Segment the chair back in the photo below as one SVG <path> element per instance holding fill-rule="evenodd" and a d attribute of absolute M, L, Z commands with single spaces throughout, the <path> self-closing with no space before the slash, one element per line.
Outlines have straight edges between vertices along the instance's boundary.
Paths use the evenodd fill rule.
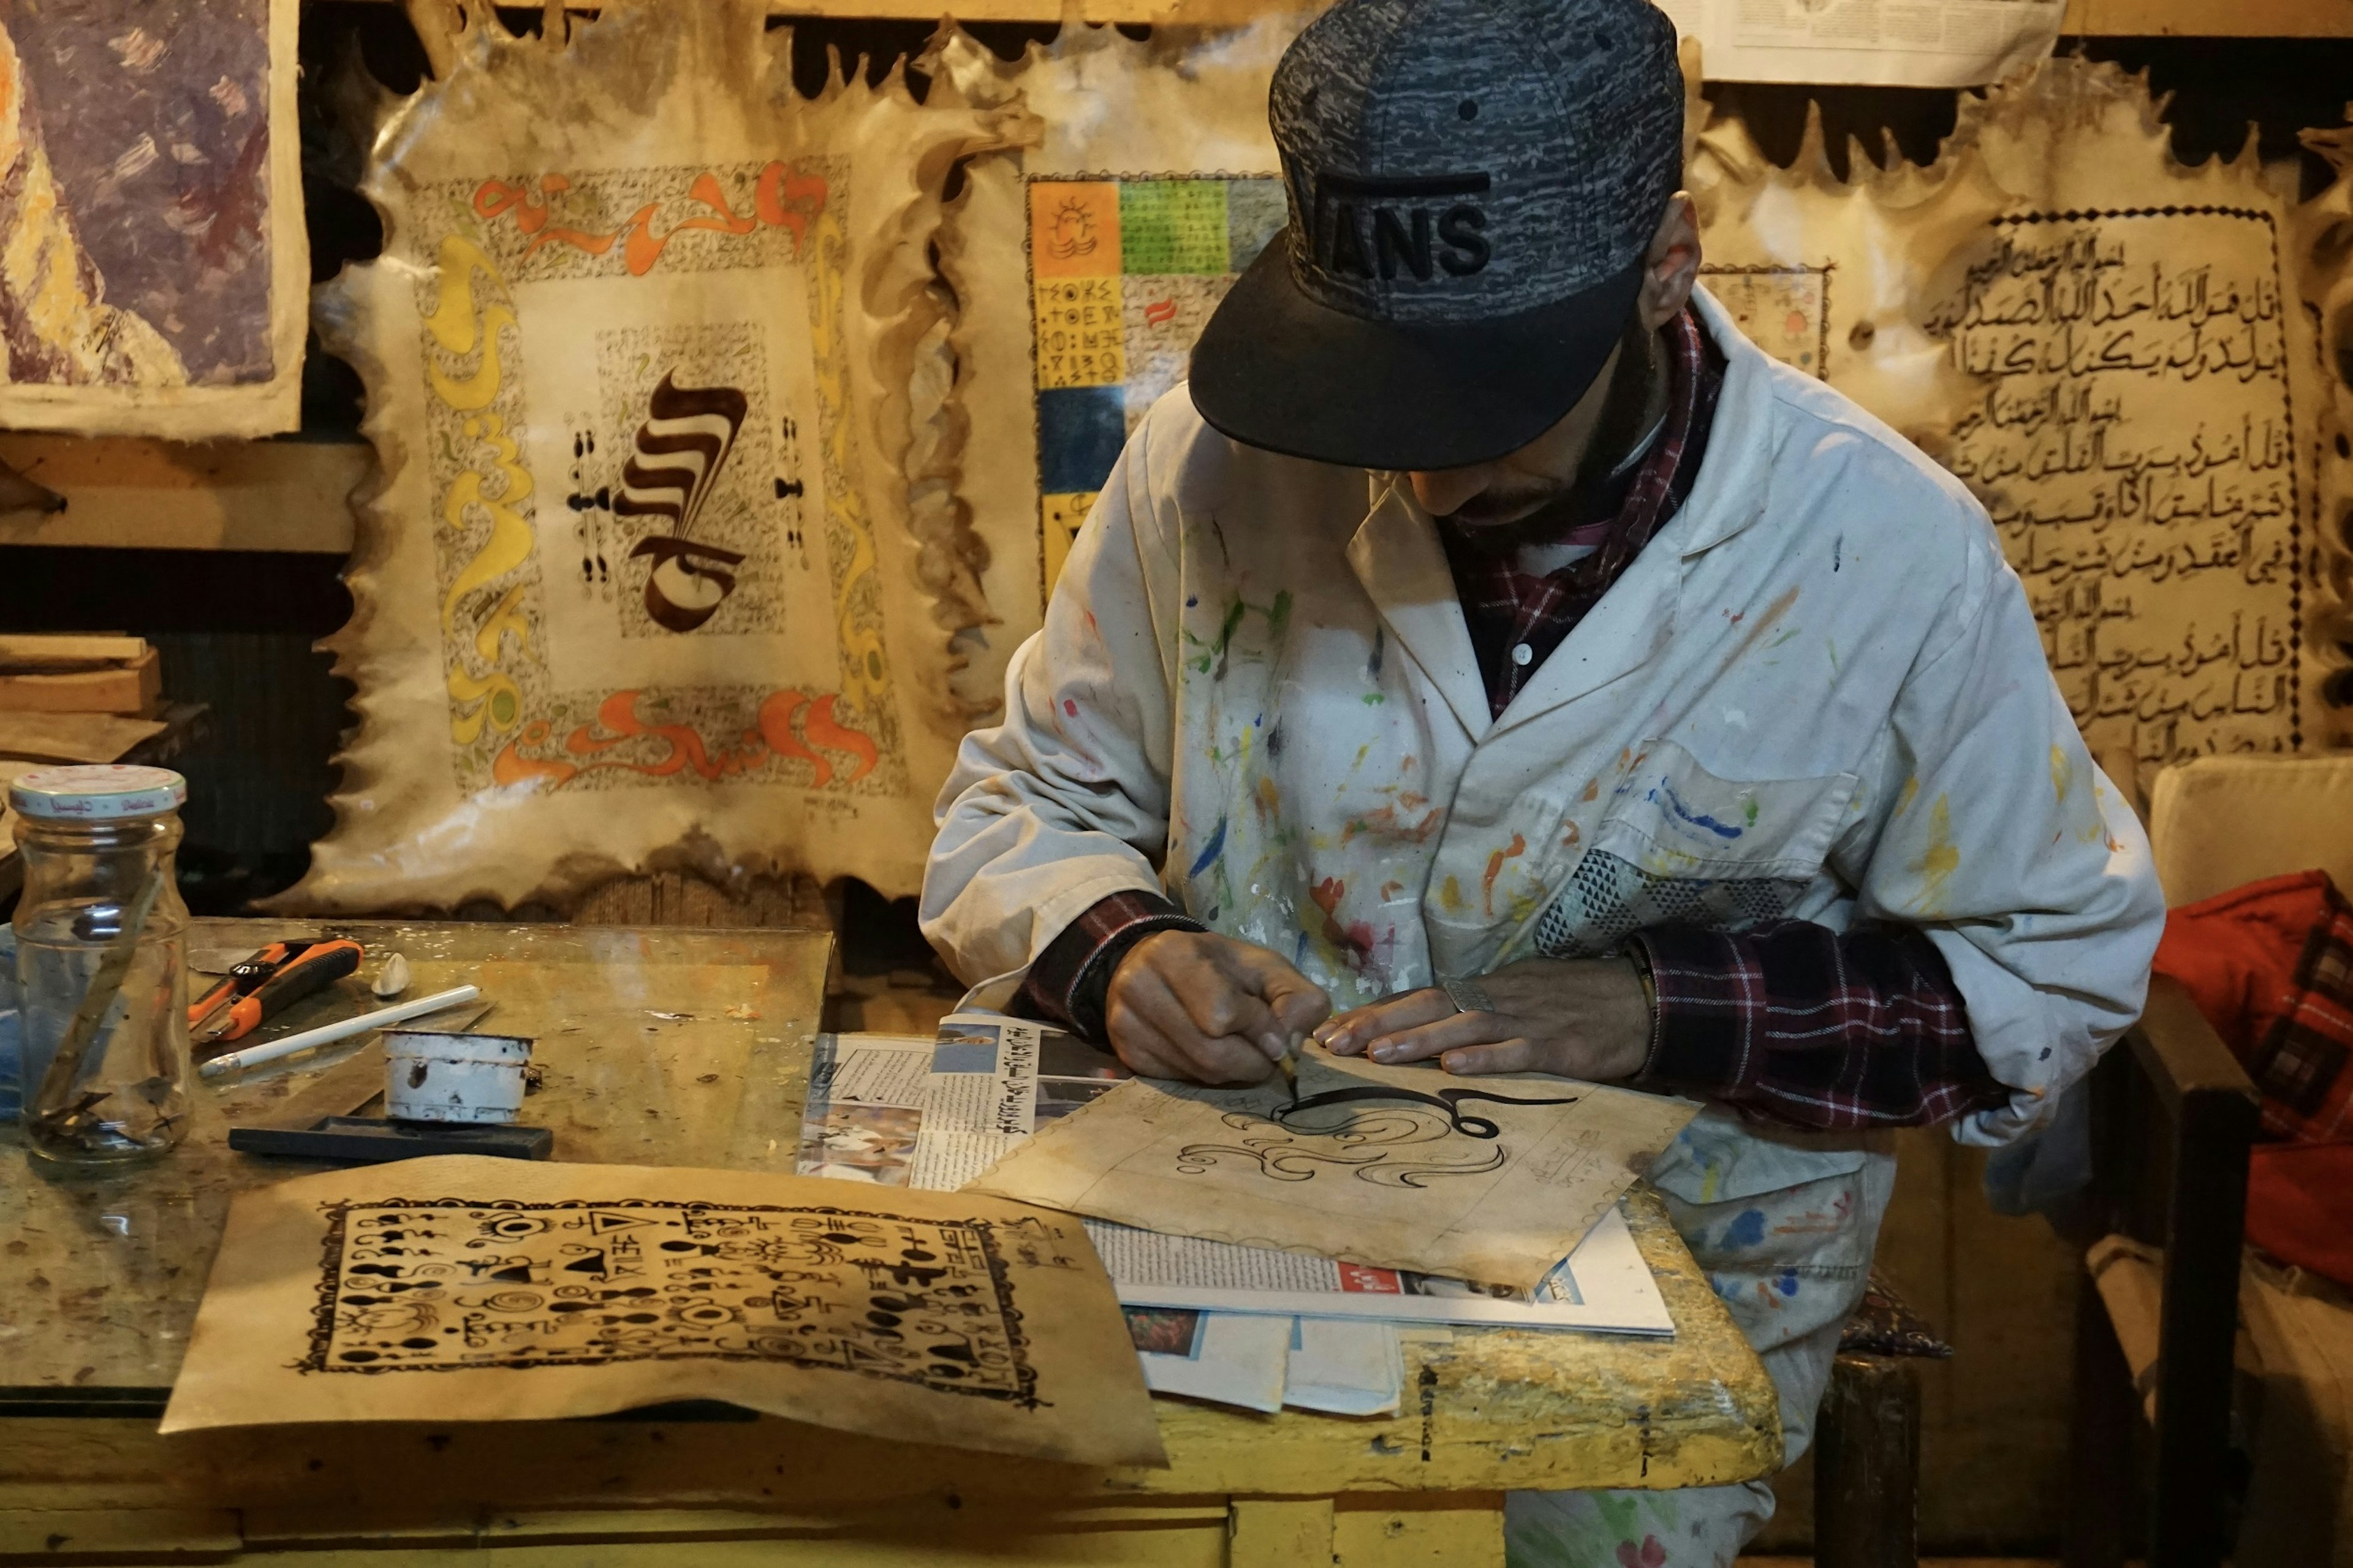
<path fill-rule="evenodd" d="M 2316 868 L 2326 869 L 2339 888 L 2353 895 L 2353 752 L 2305 757 L 2218 756 L 2165 767 L 2156 775 L 2148 822 L 2155 865 L 2170 908 L 2191 903 L 2259 879 Z"/>

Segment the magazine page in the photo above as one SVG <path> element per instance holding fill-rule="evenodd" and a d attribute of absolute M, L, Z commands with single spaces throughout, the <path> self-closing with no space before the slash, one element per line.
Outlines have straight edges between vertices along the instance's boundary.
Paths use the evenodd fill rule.
<path fill-rule="evenodd" d="M 1271 1414 L 1289 1402 L 1287 1368 L 1293 1334 L 1292 1319 L 1164 1308 L 1125 1308 L 1125 1316 L 1150 1391 L 1203 1399 Z"/>
<path fill-rule="evenodd" d="M 907 1188 L 917 1147 L 935 1045 L 930 1037 L 859 1034 L 823 1034 L 817 1037 L 802 1128 L 797 1173 Z"/>
<path fill-rule="evenodd" d="M 1282 1403 L 1293 1407 L 1339 1415 L 1369 1415 L 1391 1414 L 1397 1410 L 1402 1396 L 1402 1362 L 1397 1330 L 1390 1324 L 1363 1320 L 1300 1317 L 1290 1319 L 1289 1352 L 1283 1382 Z M 1243 1314 L 1214 1313 L 1214 1320 L 1232 1320 Z"/>

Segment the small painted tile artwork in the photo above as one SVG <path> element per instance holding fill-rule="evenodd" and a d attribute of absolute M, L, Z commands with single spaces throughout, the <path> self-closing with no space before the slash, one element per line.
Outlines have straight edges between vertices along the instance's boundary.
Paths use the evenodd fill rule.
<path fill-rule="evenodd" d="M 1193 342 L 1232 283 L 1283 226 L 1286 205 L 1278 178 L 1124 177 L 1089 180 L 1034 179 L 1029 183 L 1029 260 L 1034 308 L 1037 423 L 1044 589 L 1049 595 L 1073 540 L 1132 431 L 1156 400 L 1184 377 Z"/>

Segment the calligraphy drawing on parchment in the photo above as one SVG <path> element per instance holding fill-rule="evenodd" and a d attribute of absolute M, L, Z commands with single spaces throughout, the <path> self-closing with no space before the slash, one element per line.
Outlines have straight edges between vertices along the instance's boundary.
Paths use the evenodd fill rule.
<path fill-rule="evenodd" d="M 297 0 L 87 0 L 87 4 L 13 5 L 0 20 L 0 426 L 196 439 L 260 436 L 295 428 L 310 284 L 295 112 Z"/>
<path fill-rule="evenodd" d="M 361 510 L 353 621 L 332 643 L 359 689 L 337 824 L 288 908 L 448 907 L 471 900 L 565 899 L 606 878 L 659 863 L 857 876 L 894 895 L 918 886 L 932 795 L 965 724 L 946 691 L 952 642 L 972 613 L 949 574 L 923 565 L 906 500 L 907 389 L 915 342 L 939 318 L 925 254 L 954 160 L 1001 146 L 1029 123 L 1018 106 L 966 106 L 951 86 L 918 106 L 902 82 L 835 81 L 814 101 L 791 87 L 788 32 L 767 30 L 754 0 L 690 6 L 620 5 L 548 40 L 510 37 L 488 12 L 450 40 L 445 78 L 382 110 L 364 188 L 387 216 L 386 255 L 325 290 L 321 320 L 331 347 L 361 368 L 385 480 Z"/>
<path fill-rule="evenodd" d="M 1740 274 L 1705 280 L 1725 298 L 1762 268 L 1820 268 L 1826 283 L 1819 332 L 1798 331 L 1799 310 L 1743 319 L 1761 346 L 1831 381 L 1922 445 L 1984 501 L 2032 604 L 2056 678 L 2095 756 L 2118 778 L 2205 752 L 2290 751 L 2327 737 L 2319 689 L 2334 661 L 2321 655 L 2313 472 L 2316 354 L 2292 294 L 2288 201 L 2268 184 L 2252 152 L 2190 169 L 2177 163 L 2144 83 L 2105 65 L 2058 59 L 1964 106 L 1960 123 L 1934 169 L 1875 169 L 1857 148 L 1852 184 L 1831 175 L 1816 125 L 1795 169 L 1769 169 L 1736 122 L 1709 126 L 1692 173 L 1711 264 Z M 1790 351 L 1818 342 L 1818 364 Z"/>
<path fill-rule="evenodd" d="M 1307 17 L 1276 14 L 1239 31 L 1206 34 L 1161 27 L 1148 43 L 1071 21 L 1053 42 L 1008 65 L 961 33 L 945 40 L 934 65 L 975 101 L 1020 100 L 1044 125 L 1039 143 L 973 161 L 966 190 L 942 230 L 941 268 L 965 303 L 952 338 L 968 427 L 958 490 L 990 552 L 986 595 L 994 620 L 957 686 L 976 716 L 996 710 L 1007 658 L 1039 623 L 1054 578 L 1128 434 L 1155 399 L 1185 376 L 1192 342 L 1233 279 L 1283 226 L 1284 203 L 1265 111 L 1272 67 Z"/>
<path fill-rule="evenodd" d="M 1008 1204 L 845 1188 L 816 1180 L 724 1173 L 543 1165 L 457 1157 L 298 1181 L 238 1198 L 166 1419 L 166 1429 L 325 1419 L 520 1418 L 588 1414 L 670 1398 L 709 1397 L 854 1430 L 1060 1458 L 1156 1462 L 1157 1438 L 1111 1289 L 1077 1221 Z"/>
<path fill-rule="evenodd" d="M 1279 1079 L 1244 1089 L 1212 1089 L 1144 1079 L 1128 1080 L 1040 1131 L 965 1188 L 1159 1231 L 1528 1289 L 1544 1278 L 1653 1161 L 1698 1109 L 1690 1102 L 1556 1078 L 1520 1076 L 1457 1079 L 1430 1067 L 1391 1068 L 1334 1058 L 1312 1046 L 1302 1060 L 1296 1095 Z"/>

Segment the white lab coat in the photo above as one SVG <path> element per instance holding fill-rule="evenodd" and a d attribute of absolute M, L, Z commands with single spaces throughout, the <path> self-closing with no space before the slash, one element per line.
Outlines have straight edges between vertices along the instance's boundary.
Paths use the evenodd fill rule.
<path fill-rule="evenodd" d="M 1179 386 L 1137 428 L 1073 548 L 1039 633 L 1012 660 L 1004 723 L 969 735 L 944 792 L 922 905 L 925 932 L 968 981 L 1009 983 L 1087 906 L 1119 889 L 1159 889 L 1214 930 L 1277 949 L 1344 1006 L 1531 955 L 1608 952 L 1633 929 L 1683 920 L 1730 930 L 1784 915 L 1840 928 L 1866 918 L 1919 925 L 1947 958 L 1980 1052 L 2010 1097 L 1956 1125 L 1964 1142 L 1999 1144 L 2035 1126 L 2137 1014 L 2164 911 L 2139 825 L 2089 757 L 2047 667 L 2039 631 L 1983 510 L 1958 483 L 1848 399 L 1758 352 L 1703 292 L 1701 320 L 1729 362 L 1708 447 L 1690 498 L 1495 719 L 1434 526 L 1403 481 L 1242 447 L 1206 426 Z M 1829 1329 L 1851 1304 L 1870 1255 L 1887 1172 L 1864 1173 L 1872 1141 L 1766 1130 L 1719 1109 L 1702 1115 L 1651 1175 L 1761 1349 Z M 1790 1311 L 1801 1279 L 1836 1282 Z M 1826 1350 L 1795 1374 L 1818 1390 Z"/>

